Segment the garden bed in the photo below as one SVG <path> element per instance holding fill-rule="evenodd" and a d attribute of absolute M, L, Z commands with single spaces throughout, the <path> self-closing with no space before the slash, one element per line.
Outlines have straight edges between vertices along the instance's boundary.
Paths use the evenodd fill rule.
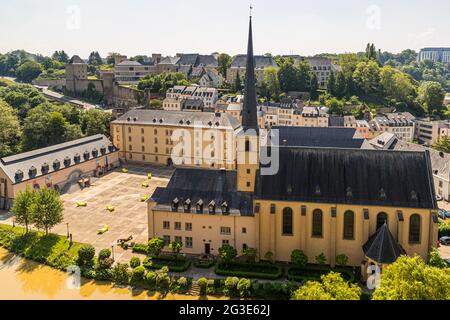
<path fill-rule="evenodd" d="M 215 260 L 211 259 L 195 259 L 193 263 L 194 267 L 198 268 L 207 269 L 212 268 L 215 264 Z"/>
<path fill-rule="evenodd" d="M 148 269 L 160 269 L 167 266 L 171 272 L 184 272 L 188 270 L 192 262 L 184 258 L 177 258 L 169 256 L 160 256 L 156 257 L 152 256 L 153 257 L 148 257 L 143 261 L 143 266 Z"/>
<path fill-rule="evenodd" d="M 337 272 L 341 274 L 346 281 L 352 282 L 356 281 L 353 273 L 351 270 L 341 267 L 333 269 L 329 266 L 309 265 L 305 266 L 307 267 L 292 267 L 288 269 L 287 274 L 287 278 L 294 281 L 298 282 L 302 282 L 310 280 L 315 281 L 320 281 L 321 276 L 329 274 L 331 272 Z"/>
<path fill-rule="evenodd" d="M 216 275 L 226 276 L 230 276 L 250 278 L 263 279 L 274 280 L 279 278 L 283 276 L 284 270 L 280 267 L 275 265 L 263 264 L 253 264 L 243 263 L 232 262 L 228 263 L 220 263 L 216 266 L 215 271 Z"/>

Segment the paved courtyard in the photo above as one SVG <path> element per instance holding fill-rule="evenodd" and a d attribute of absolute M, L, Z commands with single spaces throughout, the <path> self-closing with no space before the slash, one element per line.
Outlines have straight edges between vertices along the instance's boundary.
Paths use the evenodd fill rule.
<path fill-rule="evenodd" d="M 73 237 L 73 241 L 92 244 L 97 250 L 114 247 L 114 254 L 116 261 L 122 261 L 129 260 L 132 255 L 131 250 L 124 250 L 117 246 L 117 240 L 133 236 L 132 242 L 148 242 L 147 203 L 140 200 L 144 196 L 150 196 L 157 187 L 166 187 L 172 170 L 137 167 L 129 168 L 129 173 L 123 173 L 119 171 L 110 173 L 103 177 L 94 181 L 91 187 L 65 194 L 61 197 L 64 203 L 64 221 L 53 228 L 51 232 L 67 236 L 67 226 Z M 4 214 L 0 218 L 1 223 L 12 224 L 12 217 Z M 98 229 L 108 225 L 110 230 L 102 235 L 98 235 Z M 87 207 L 76 207 L 77 202 L 87 202 Z M 111 205 L 115 208 L 114 212 L 110 212 L 105 208 Z M 152 172 L 153 176 L 150 181 L 147 177 L 147 172 Z M 142 186 L 143 181 L 149 183 L 148 189 Z"/>

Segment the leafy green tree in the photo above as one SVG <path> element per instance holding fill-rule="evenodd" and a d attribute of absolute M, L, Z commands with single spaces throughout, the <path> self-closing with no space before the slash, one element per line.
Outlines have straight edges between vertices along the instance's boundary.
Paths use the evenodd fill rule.
<path fill-rule="evenodd" d="M 336 79 L 334 73 L 335 72 L 330 72 L 330 75 L 327 82 L 327 91 L 329 95 L 335 96 L 336 94 Z"/>
<path fill-rule="evenodd" d="M 441 256 L 439 252 L 436 248 L 433 248 L 430 252 L 428 258 L 428 265 L 439 268 L 443 269 L 444 268 L 448 268 L 448 266 L 447 264 Z"/>
<path fill-rule="evenodd" d="M 97 134 L 102 134 L 110 137 L 110 123 L 112 119 L 111 114 L 97 109 L 86 110 L 82 115 L 81 120 L 81 128 L 82 132 L 84 132 L 86 136 L 91 136 Z"/>
<path fill-rule="evenodd" d="M 93 260 L 95 256 L 95 249 L 92 245 L 88 244 L 81 246 L 78 251 L 78 255 L 77 264 L 80 266 L 90 266 L 93 264 Z"/>
<path fill-rule="evenodd" d="M 67 53 L 63 50 L 59 51 L 55 51 L 53 55 L 52 54 L 52 59 L 56 60 L 62 63 L 68 63 L 69 61 L 69 57 Z"/>
<path fill-rule="evenodd" d="M 141 265 L 141 261 L 140 261 L 139 257 L 132 257 L 130 260 L 130 266 L 133 270 L 134 269 L 139 266 Z"/>
<path fill-rule="evenodd" d="M 220 259 L 224 261 L 226 263 L 230 262 L 237 257 L 237 252 L 235 248 L 227 244 L 225 244 L 220 248 L 219 249 L 219 255 Z"/>
<path fill-rule="evenodd" d="M 361 289 L 355 284 L 350 284 L 343 279 L 339 273 L 332 272 L 321 277 L 321 282 L 315 281 L 308 281 L 292 294 L 292 299 L 295 300 L 359 300 L 361 295 Z"/>
<path fill-rule="evenodd" d="M 418 256 L 412 257 L 402 256 L 394 263 L 384 269 L 381 278 L 380 286 L 375 291 L 372 298 L 374 300 L 450 300 L 450 269 L 442 269 L 426 265 L 422 258 Z"/>
<path fill-rule="evenodd" d="M 420 84 L 418 91 L 418 102 L 422 105 L 429 115 L 437 114 L 441 112 L 443 108 L 443 103 L 445 96 L 445 92 L 442 87 L 440 83 L 432 81 L 425 81 Z"/>
<path fill-rule="evenodd" d="M 132 270 L 130 281 L 130 284 L 134 285 L 138 285 L 143 283 L 144 279 L 146 279 L 145 276 L 146 271 L 145 267 L 141 266 L 138 266 Z"/>
<path fill-rule="evenodd" d="M 237 71 L 236 76 L 236 77 L 233 88 L 234 88 L 233 92 L 241 92 L 243 88 L 242 81 L 240 76 L 239 71 Z"/>
<path fill-rule="evenodd" d="M 12 208 L 11 211 L 13 213 L 14 221 L 20 225 L 24 225 L 27 233 L 29 230 L 29 226 L 33 223 L 34 219 L 32 207 L 36 200 L 36 192 L 27 187 L 25 191 L 20 191 L 17 195 Z"/>
<path fill-rule="evenodd" d="M 149 240 L 148 245 L 148 250 L 151 255 L 155 256 L 159 256 L 165 245 L 165 243 L 163 239 L 156 237 Z"/>
<path fill-rule="evenodd" d="M 353 79 L 358 89 L 360 94 L 366 96 L 373 96 L 380 92 L 380 69 L 378 63 L 372 60 L 368 61 L 364 61 L 357 64 L 356 69 L 353 74 Z"/>
<path fill-rule="evenodd" d="M 311 76 L 310 72 L 311 70 L 311 66 L 306 62 L 300 61 L 295 68 L 296 70 L 296 88 L 298 88 L 294 91 L 308 92 L 309 86 L 311 82 Z"/>
<path fill-rule="evenodd" d="M 116 64 L 115 63 L 115 58 L 121 55 L 120 53 L 115 52 L 112 52 L 108 53 L 108 55 L 106 59 L 107 64 L 112 65 Z"/>
<path fill-rule="evenodd" d="M 39 229 L 44 230 L 46 235 L 48 235 L 49 230 L 56 225 L 63 221 L 63 204 L 57 191 L 50 189 L 44 188 L 38 192 L 34 201 L 31 207 L 34 225 Z"/>
<path fill-rule="evenodd" d="M 377 60 L 377 52 L 374 44 L 372 43 L 373 44 L 368 43 L 366 49 L 366 58 L 369 60 Z"/>
<path fill-rule="evenodd" d="M 3 157 L 18 153 L 21 151 L 20 145 L 21 137 L 21 129 L 20 125 L 19 120 L 15 111 L 4 101 L 0 100 L 0 157 Z"/>
<path fill-rule="evenodd" d="M 128 285 L 129 283 L 130 278 L 129 265 L 125 263 L 117 263 L 114 268 L 113 271 L 113 278 L 116 283 L 122 285 Z"/>
<path fill-rule="evenodd" d="M 175 257 L 179 257 L 178 256 L 181 251 L 183 247 L 183 246 L 182 242 L 176 241 L 175 242 L 171 242 L 169 245 L 169 248 L 175 256 Z"/>
<path fill-rule="evenodd" d="M 346 87 L 346 80 L 344 72 L 340 71 L 337 74 L 335 84 L 335 96 L 341 99 L 345 96 L 347 92 Z"/>
<path fill-rule="evenodd" d="M 311 75 L 310 88 L 310 96 L 311 100 L 315 100 L 314 101 L 318 99 L 319 95 L 318 91 L 319 87 L 317 76 L 314 72 L 312 76 Z"/>
<path fill-rule="evenodd" d="M 90 65 L 99 66 L 103 64 L 103 60 L 100 55 L 99 52 L 95 51 L 94 51 L 90 53 L 88 60 L 88 64 Z"/>
<path fill-rule="evenodd" d="M 304 267 L 306 266 L 308 262 L 308 258 L 305 253 L 301 250 L 295 249 L 297 250 L 293 250 L 291 254 L 291 261 L 293 265 L 300 267 Z"/>
<path fill-rule="evenodd" d="M 386 94 L 388 99 L 392 99 L 398 102 L 412 103 L 416 96 L 416 90 L 411 77 L 403 73 L 397 69 L 393 68 L 389 66 L 386 66 L 380 69 L 380 82 L 383 89 Z"/>
<path fill-rule="evenodd" d="M 284 92 L 294 91 L 298 91 L 298 80 L 297 82 L 298 73 L 294 65 L 294 60 L 291 58 L 282 59 L 278 60 L 279 69 L 278 70 L 278 76 L 280 84 L 280 89 Z"/>
<path fill-rule="evenodd" d="M 30 83 L 40 75 L 43 71 L 42 66 L 39 64 L 33 61 L 26 61 L 17 68 L 16 72 L 17 80 L 27 83 Z"/>
<path fill-rule="evenodd" d="M 226 78 L 228 69 L 231 65 L 232 61 L 232 57 L 225 53 L 223 53 L 219 55 L 217 59 L 218 63 L 218 68 L 221 75 L 225 78 Z"/>
<path fill-rule="evenodd" d="M 268 94 L 271 98 L 275 100 L 279 98 L 278 97 L 280 93 L 280 86 L 278 77 L 278 73 L 277 69 L 273 67 L 269 67 L 264 70 L 264 82 L 267 87 Z"/>
<path fill-rule="evenodd" d="M 441 138 L 434 144 L 433 144 L 432 148 L 442 152 L 449 153 L 450 153 L 450 138 L 445 136 Z"/>

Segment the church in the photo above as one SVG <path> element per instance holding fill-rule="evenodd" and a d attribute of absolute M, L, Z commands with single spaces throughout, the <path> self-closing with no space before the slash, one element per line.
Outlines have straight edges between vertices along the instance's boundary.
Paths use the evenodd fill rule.
<path fill-rule="evenodd" d="M 315 128 L 323 131 L 312 146 L 297 146 L 293 143 L 274 145 L 261 145 L 257 119 L 257 103 L 253 53 L 252 20 L 250 16 L 244 104 L 242 114 L 242 126 L 235 134 L 236 162 L 232 169 L 178 167 L 166 188 L 157 188 L 148 202 L 148 220 L 149 238 L 160 237 L 168 244 L 173 241 L 182 242 L 184 254 L 201 255 L 217 255 L 220 247 L 226 244 L 233 246 L 240 253 L 247 248 L 256 248 L 259 261 L 270 255 L 277 261 L 289 262 L 293 250 L 302 250 L 312 263 L 319 254 L 325 255 L 328 265 L 335 266 L 337 256 L 346 255 L 350 266 L 367 268 L 371 264 L 382 266 L 392 263 L 401 255 L 419 255 L 426 260 L 430 250 L 437 245 L 438 232 L 437 209 L 429 153 L 376 150 L 368 150 L 346 147 L 355 143 L 353 137 L 342 136 L 337 147 L 328 142 L 336 140 L 335 131 L 324 128 Z M 261 159 L 262 152 L 277 155 L 279 169 L 274 173 L 268 174 Z M 280 135 L 287 137 L 296 131 L 289 132 L 290 128 L 279 127 Z"/>

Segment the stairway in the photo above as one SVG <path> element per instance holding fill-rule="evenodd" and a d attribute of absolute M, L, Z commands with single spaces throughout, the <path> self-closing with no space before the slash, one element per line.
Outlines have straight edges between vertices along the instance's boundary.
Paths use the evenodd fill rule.
<path fill-rule="evenodd" d="M 200 287 L 195 280 L 194 282 L 193 280 L 190 290 L 186 293 L 189 295 L 196 296 L 200 296 Z"/>

